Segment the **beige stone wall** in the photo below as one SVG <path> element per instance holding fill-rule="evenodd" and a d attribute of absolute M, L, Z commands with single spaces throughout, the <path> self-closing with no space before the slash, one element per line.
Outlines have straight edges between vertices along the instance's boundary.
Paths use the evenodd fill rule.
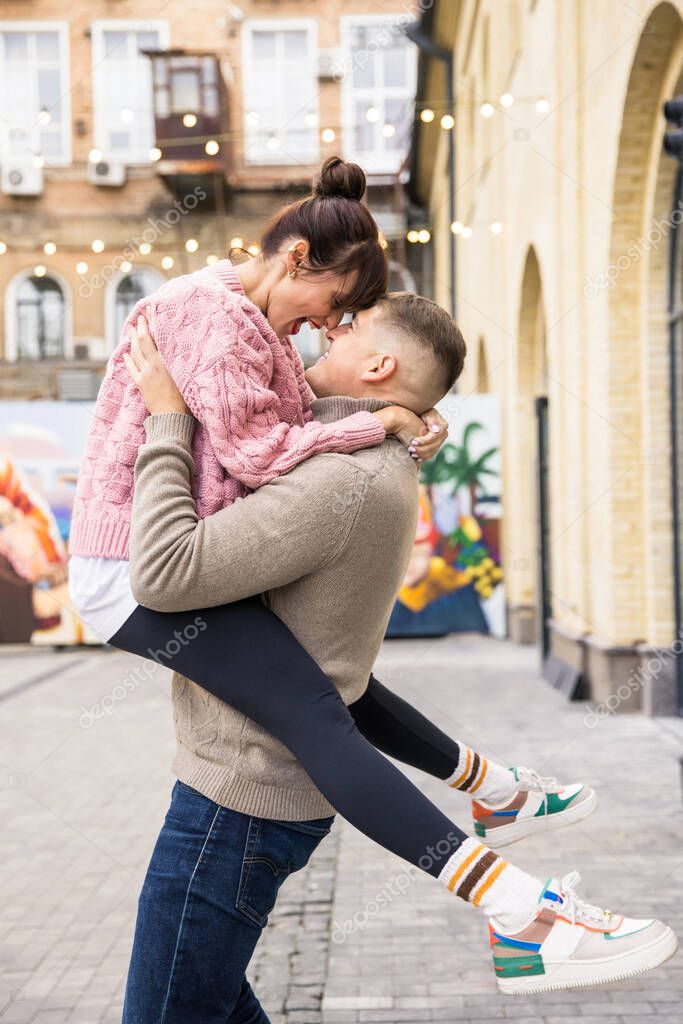
<path fill-rule="evenodd" d="M 605 645 L 662 644 L 672 640 L 671 521 L 665 279 L 667 240 L 630 249 L 669 208 L 674 164 L 661 156 L 661 100 L 675 92 L 683 69 L 682 5 L 608 0 L 597 9 L 584 0 L 563 4 L 548 0 L 507 2 L 505 18 L 494 0 L 461 2 L 454 49 L 457 116 L 457 218 L 472 227 L 472 238 L 458 238 L 458 317 L 471 349 L 462 389 L 475 389 L 480 381 L 478 344 L 484 338 L 489 389 L 503 397 L 505 430 L 505 558 L 508 599 L 512 605 L 536 602 L 533 397 L 546 392 L 549 401 L 551 457 L 551 532 L 553 616 L 569 633 L 592 636 Z M 437 158 L 428 190 L 435 232 L 445 231 L 441 216 L 449 189 L 443 164 Z M 446 300 L 447 250 L 442 239 L 435 239 L 436 300 Z M 594 284 L 612 263 L 618 268 L 615 282 L 605 287 Z M 421 145 L 438 145 L 438 126 L 422 129 Z M 478 110 L 486 99 L 497 105 L 494 117 L 485 120 Z M 505 90 L 517 98 L 512 108 L 501 109 L 497 100 Z M 534 101 L 541 96 L 549 101 L 548 113 L 537 113 Z M 504 223 L 498 238 L 488 228 L 495 219 Z"/>

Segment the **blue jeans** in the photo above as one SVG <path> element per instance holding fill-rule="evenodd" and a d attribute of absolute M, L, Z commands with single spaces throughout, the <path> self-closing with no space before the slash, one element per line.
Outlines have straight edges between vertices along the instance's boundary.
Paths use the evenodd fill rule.
<path fill-rule="evenodd" d="M 335 816 L 307 821 L 277 821 L 249 816 L 218 805 L 184 783 L 176 781 L 166 818 L 156 843 L 139 900 L 135 935 L 124 1003 L 123 1024 L 268 1024 L 268 1019 L 244 974 L 284 879 L 305 866 L 321 839 L 329 832 Z"/>

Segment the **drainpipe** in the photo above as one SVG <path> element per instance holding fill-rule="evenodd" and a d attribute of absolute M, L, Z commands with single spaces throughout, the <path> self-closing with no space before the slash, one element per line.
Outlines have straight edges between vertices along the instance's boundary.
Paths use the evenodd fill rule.
<path fill-rule="evenodd" d="M 453 85 L 453 54 L 436 43 L 425 31 L 419 21 L 406 26 L 405 35 L 426 55 L 443 63 L 446 77 L 446 95 L 449 113 L 455 115 L 455 101 Z M 448 173 L 449 177 L 449 226 L 456 220 L 455 203 L 456 170 L 455 159 L 455 137 L 456 127 L 449 131 Z M 450 290 L 451 312 L 453 319 L 457 319 L 456 311 L 456 237 L 449 229 L 450 241 Z"/>

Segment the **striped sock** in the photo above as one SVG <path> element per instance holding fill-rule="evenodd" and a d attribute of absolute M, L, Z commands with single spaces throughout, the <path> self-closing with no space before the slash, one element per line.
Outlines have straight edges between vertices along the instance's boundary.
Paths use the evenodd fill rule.
<path fill-rule="evenodd" d="M 445 781 L 450 786 L 472 795 L 477 794 L 477 799 L 487 804 L 505 804 L 512 800 L 517 790 L 517 782 L 512 771 L 484 757 L 463 744 L 459 744 L 459 757 L 457 767 Z"/>
<path fill-rule="evenodd" d="M 513 934 L 523 929 L 535 916 L 542 887 L 541 882 L 517 868 L 471 837 L 466 839 L 448 861 L 439 875 L 439 879 L 451 892 L 476 906 L 481 907 L 489 918 L 495 918 L 497 925 L 504 934 Z"/>

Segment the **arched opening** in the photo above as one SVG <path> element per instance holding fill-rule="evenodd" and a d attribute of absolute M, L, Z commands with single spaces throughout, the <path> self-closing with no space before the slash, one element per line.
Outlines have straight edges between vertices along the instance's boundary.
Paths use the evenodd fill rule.
<path fill-rule="evenodd" d="M 610 519 L 621 527 L 604 537 L 604 572 L 592 584 L 592 606 L 602 622 L 603 609 L 609 610 L 603 626 L 618 644 L 633 646 L 634 665 L 639 659 L 636 645 L 645 641 L 645 647 L 668 647 L 674 639 L 673 506 L 671 452 L 671 418 L 683 399 L 679 380 L 671 402 L 668 315 L 668 261 L 676 163 L 662 154 L 663 119 L 662 102 L 683 89 L 683 22 L 671 3 L 661 3 L 652 11 L 635 52 L 626 95 L 614 186 L 610 265 L 612 277 L 607 288 L 609 403 L 607 415 L 614 428 L 608 433 L 607 464 L 614 477 L 621 473 L 610 493 Z M 673 672 L 663 671 L 642 694 L 646 709 L 673 710 Z M 628 579 L 628 601 L 619 584 Z"/>
<path fill-rule="evenodd" d="M 109 283 L 106 298 L 106 335 L 109 348 L 112 352 L 119 342 L 124 323 L 136 304 L 144 297 L 153 294 L 167 279 L 153 268 L 139 267 L 127 273 L 121 273 Z"/>
<path fill-rule="evenodd" d="M 71 332 L 70 303 L 65 283 L 53 273 L 38 276 L 30 269 L 18 274 L 7 287 L 5 319 L 8 361 L 27 361 L 60 360 L 69 357 L 71 346 Z"/>
<path fill-rule="evenodd" d="M 483 337 L 480 337 L 478 345 L 477 368 L 477 392 L 481 394 L 489 393 L 490 388 L 488 363 L 485 344 Z"/>
<path fill-rule="evenodd" d="M 508 609 L 508 630 L 512 639 L 524 643 L 539 642 L 544 656 L 548 649 L 547 622 L 550 616 L 550 572 L 547 536 L 548 518 L 547 473 L 547 366 L 543 296 L 539 262 L 534 248 L 530 247 L 526 255 L 522 277 L 518 318 L 515 376 L 516 383 L 509 413 L 510 443 L 506 446 L 507 462 L 508 500 L 514 500 L 514 514 L 504 517 L 508 527 L 506 543 L 508 566 L 506 570 Z"/>

